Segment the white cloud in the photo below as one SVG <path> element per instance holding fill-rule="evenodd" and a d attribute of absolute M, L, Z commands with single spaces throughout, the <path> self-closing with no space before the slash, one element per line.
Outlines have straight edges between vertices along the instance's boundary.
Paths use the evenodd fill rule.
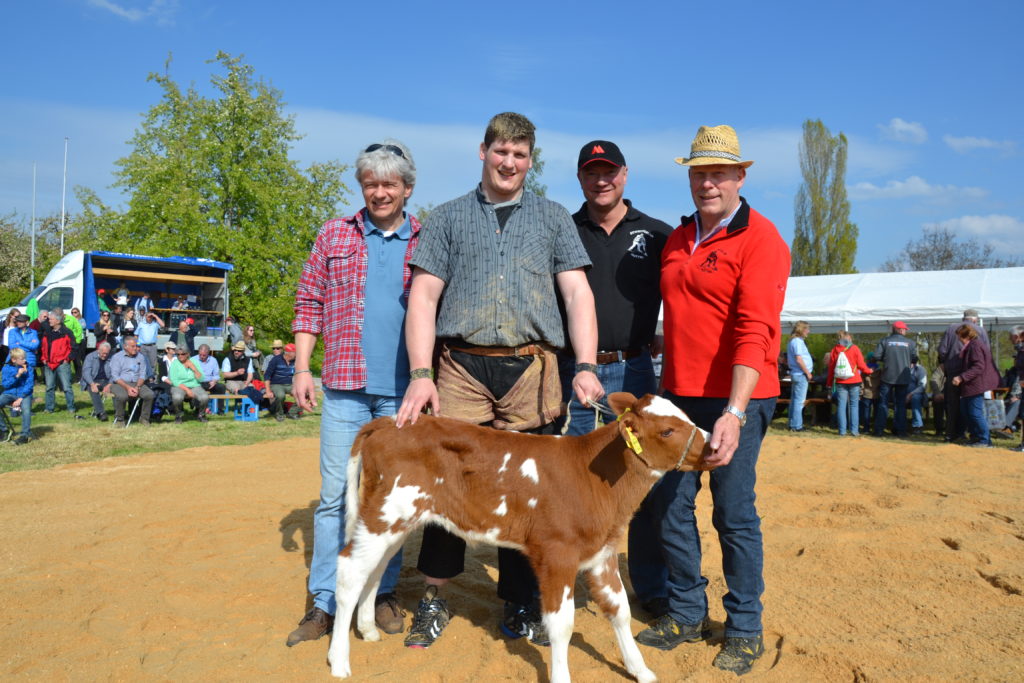
<path fill-rule="evenodd" d="M 952 149 L 956 152 L 961 154 L 965 154 L 977 149 L 989 149 L 997 151 L 1004 155 L 1007 155 L 1013 152 L 1016 146 L 1015 142 L 1008 140 L 998 141 L 987 138 L 979 138 L 970 136 L 962 137 L 957 137 L 945 135 L 942 140 Z"/>
<path fill-rule="evenodd" d="M 878 124 L 878 128 L 881 130 L 883 137 L 901 142 L 905 142 L 915 144 L 921 144 L 928 140 L 928 136 L 927 131 L 921 123 L 904 121 L 903 119 L 897 117 L 891 119 L 888 124 Z"/>
<path fill-rule="evenodd" d="M 952 185 L 933 185 L 918 176 L 910 176 L 905 181 L 891 180 L 881 187 L 869 182 L 860 182 L 848 187 L 849 197 L 856 200 L 897 199 L 916 197 L 934 198 L 946 200 L 957 199 L 979 199 L 988 195 L 988 191 L 983 188 L 973 187 L 960 187 Z"/>
<path fill-rule="evenodd" d="M 106 10 L 119 17 L 134 23 L 149 18 L 155 18 L 159 24 L 173 24 L 172 17 L 177 10 L 178 0 L 152 0 L 145 8 L 125 6 L 131 4 L 137 5 L 142 3 L 117 3 L 110 0 L 87 0 L 88 4 L 99 9 Z"/>
<path fill-rule="evenodd" d="M 935 223 L 925 224 L 925 228 L 937 228 L 950 229 L 955 233 L 977 238 L 981 241 L 992 245 L 998 255 L 1011 254 L 1024 254 L 1024 242 L 1021 238 L 1024 233 L 1024 223 L 1021 219 L 1006 215 L 991 214 L 986 216 L 980 216 L 968 215 Z"/>

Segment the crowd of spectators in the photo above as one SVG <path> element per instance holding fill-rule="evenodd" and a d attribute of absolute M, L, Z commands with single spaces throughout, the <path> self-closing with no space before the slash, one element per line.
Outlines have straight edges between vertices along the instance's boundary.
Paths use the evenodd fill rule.
<path fill-rule="evenodd" d="M 225 318 L 224 334 L 229 348 L 219 359 L 208 344 L 196 344 L 197 330 L 191 318 L 183 318 L 171 332 L 160 356 L 157 339 L 167 325 L 152 307 L 153 299 L 145 293 L 129 304 L 124 285 L 112 294 L 113 305 L 106 305 L 106 292 L 98 290 L 101 314 L 93 329 L 96 347 L 88 353 L 88 327 L 79 309 L 41 311 L 36 321 L 14 308 L 3 321 L 0 354 L 3 364 L 3 383 L 0 395 L 0 441 L 6 440 L 14 418 L 21 418 L 21 435 L 13 442 L 20 445 L 31 440 L 32 396 L 36 383 L 44 384 L 42 403 L 46 414 L 60 410 L 56 394 L 59 388 L 67 413 L 78 421 L 86 418 L 75 402 L 74 383 L 90 396 L 91 415 L 101 421 L 109 421 L 106 399 L 111 399 L 114 427 L 125 427 L 133 417 L 142 426 L 171 415 L 180 424 L 189 406 L 198 421 L 207 423 L 214 397 L 223 396 L 245 397 L 278 420 L 299 418 L 303 412 L 287 397 L 291 392 L 295 347 L 275 338 L 272 348 L 273 354 L 264 358 L 257 345 L 253 325 L 243 329 L 230 315 Z M 240 403 L 240 398 L 217 401 L 217 412 L 228 413 L 230 400 Z"/>

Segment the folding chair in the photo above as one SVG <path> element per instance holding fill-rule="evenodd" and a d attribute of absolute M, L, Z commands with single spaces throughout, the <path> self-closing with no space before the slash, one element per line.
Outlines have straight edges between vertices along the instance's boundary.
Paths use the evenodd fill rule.
<path fill-rule="evenodd" d="M 0 430 L 3 430 L 3 437 L 0 441 L 6 442 L 11 441 L 14 437 L 14 428 L 4 406 L 0 406 Z"/>

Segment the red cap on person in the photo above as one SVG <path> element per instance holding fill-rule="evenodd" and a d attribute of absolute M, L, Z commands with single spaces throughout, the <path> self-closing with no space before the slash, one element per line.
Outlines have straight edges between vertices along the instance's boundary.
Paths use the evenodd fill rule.
<path fill-rule="evenodd" d="M 289 343 L 284 346 L 284 351 L 287 352 L 295 352 L 296 348 L 294 344 L 293 343 Z"/>
<path fill-rule="evenodd" d="M 95 291 L 97 291 L 97 294 L 103 294 L 105 293 L 105 289 L 99 289 Z"/>
<path fill-rule="evenodd" d="M 897 321 L 893 323 L 893 328 L 900 329 L 909 329 L 906 323 L 902 321 Z"/>
<path fill-rule="evenodd" d="M 193 325 L 195 321 L 194 320 L 194 319 L 190 317 L 186 319 L 185 322 L 190 325 Z"/>

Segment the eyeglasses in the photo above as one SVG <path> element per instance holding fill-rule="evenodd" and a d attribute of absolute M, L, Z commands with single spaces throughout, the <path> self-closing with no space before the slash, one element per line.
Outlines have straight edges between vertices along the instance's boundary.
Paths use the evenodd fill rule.
<path fill-rule="evenodd" d="M 364 151 L 364 153 L 369 153 L 381 149 L 388 151 L 404 159 L 405 156 L 401 148 L 394 145 L 388 144 L 375 143 L 368 146 Z"/>
<path fill-rule="evenodd" d="M 181 356 L 187 356 L 190 354 L 187 352 L 176 352 L 175 356 L 176 355 Z"/>

